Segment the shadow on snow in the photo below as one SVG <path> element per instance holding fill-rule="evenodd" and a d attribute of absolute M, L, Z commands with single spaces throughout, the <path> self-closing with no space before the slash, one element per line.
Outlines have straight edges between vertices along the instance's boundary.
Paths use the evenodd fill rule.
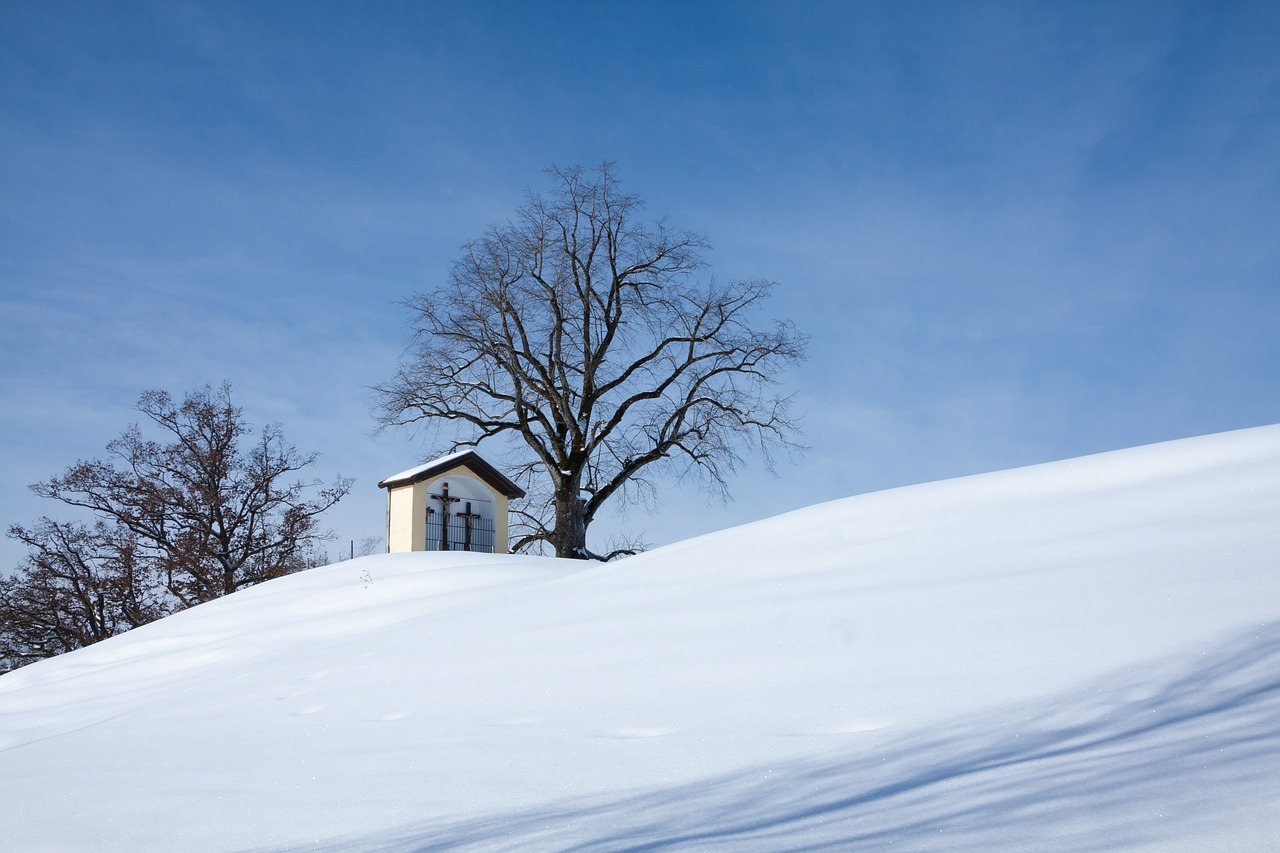
<path fill-rule="evenodd" d="M 1257 627 L 1187 666 L 1185 660 L 1125 672 L 1062 698 L 977 715 L 826 759 L 762 767 L 656 792 L 564 802 L 529 811 L 403 828 L 396 833 L 348 840 L 331 848 L 409 852 L 465 849 L 546 849 L 584 851 L 713 849 L 862 850 L 984 850 L 996 847 L 1075 850 L 1113 849 L 1175 838 L 1193 820 L 1212 815 L 1274 774 L 1280 754 L 1280 622 Z"/>

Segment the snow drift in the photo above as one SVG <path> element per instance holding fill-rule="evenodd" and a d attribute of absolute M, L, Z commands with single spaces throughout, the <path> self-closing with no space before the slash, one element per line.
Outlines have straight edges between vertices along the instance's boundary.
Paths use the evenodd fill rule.
<path fill-rule="evenodd" d="M 422 554 L 362 558 L 264 584 L 95 646 L 0 677 L 0 847 L 10 850 L 841 849 L 971 850 L 1274 849 L 1280 845 L 1280 492 L 1280 427 L 1266 427 L 849 498 L 706 536 L 605 566 L 494 555 Z"/>

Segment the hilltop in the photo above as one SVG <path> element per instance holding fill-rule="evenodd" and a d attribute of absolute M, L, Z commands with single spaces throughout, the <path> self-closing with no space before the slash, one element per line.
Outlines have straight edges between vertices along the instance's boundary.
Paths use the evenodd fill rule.
<path fill-rule="evenodd" d="M 601 565 L 525 557 L 438 553 L 367 556 L 266 583 L 0 678 L 0 847 L 12 850 L 192 850 L 649 849 L 1273 849 L 1280 846 L 1280 426 L 1270 426 L 847 498 Z"/>

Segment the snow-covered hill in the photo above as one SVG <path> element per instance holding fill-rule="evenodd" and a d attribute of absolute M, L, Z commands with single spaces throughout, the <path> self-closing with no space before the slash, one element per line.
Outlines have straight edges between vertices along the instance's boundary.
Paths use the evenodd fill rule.
<path fill-rule="evenodd" d="M 427 849 L 1280 850 L 1280 427 L 1265 427 L 846 499 L 685 542 L 607 566 L 481 555 L 393 555 L 359 559 L 265 584 L 98 645 L 0 677 L 0 848 L 7 850 L 423 850 Z"/>

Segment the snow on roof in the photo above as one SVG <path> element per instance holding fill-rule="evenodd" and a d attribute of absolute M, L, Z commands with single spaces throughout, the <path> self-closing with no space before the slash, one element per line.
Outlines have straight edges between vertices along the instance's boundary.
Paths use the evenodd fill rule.
<path fill-rule="evenodd" d="M 523 497 L 526 492 L 485 460 L 475 450 L 462 450 L 451 453 L 397 474 L 379 482 L 378 486 L 382 488 L 415 483 L 458 466 L 465 465 L 490 487 L 510 498 Z"/>
<path fill-rule="evenodd" d="M 474 451 L 466 450 L 454 452 L 406 470 L 380 481 L 380 486 L 414 478 L 418 475 L 438 467 L 446 467 L 460 460 L 469 454 L 474 454 Z"/>

